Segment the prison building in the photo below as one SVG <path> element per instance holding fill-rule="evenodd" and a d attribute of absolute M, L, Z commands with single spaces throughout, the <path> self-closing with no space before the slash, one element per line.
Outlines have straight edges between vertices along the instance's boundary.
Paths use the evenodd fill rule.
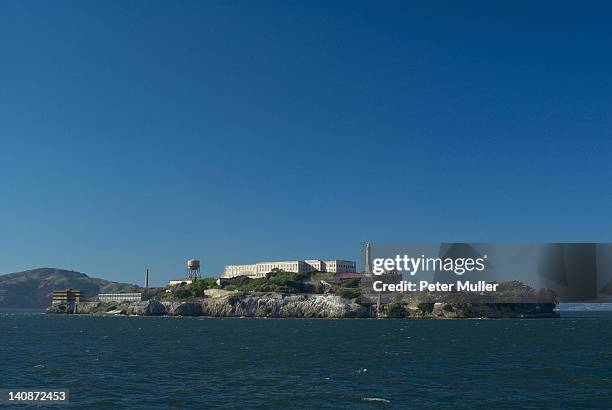
<path fill-rule="evenodd" d="M 301 261 L 301 260 L 284 261 L 266 262 L 259 262 L 254 264 L 234 265 L 226 265 L 220 278 L 229 278 L 241 276 L 246 276 L 252 278 L 264 278 L 266 274 L 275 270 L 298 273 L 306 273 L 318 271 L 323 272 L 339 273 L 346 272 L 356 272 L 356 264 L 354 261 L 340 260 L 328 260 L 326 261 L 315 259 Z"/>
<path fill-rule="evenodd" d="M 142 301 L 142 293 L 138 293 L 134 292 L 135 293 L 104 293 L 98 294 L 98 300 L 102 302 L 111 302 Z"/>

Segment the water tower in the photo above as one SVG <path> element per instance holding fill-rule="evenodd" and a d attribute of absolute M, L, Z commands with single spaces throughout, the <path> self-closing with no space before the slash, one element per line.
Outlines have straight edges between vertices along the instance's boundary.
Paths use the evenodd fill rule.
<path fill-rule="evenodd" d="M 187 278 L 190 279 L 200 278 L 201 277 L 200 272 L 200 261 L 196 259 L 191 259 L 187 261 Z"/>

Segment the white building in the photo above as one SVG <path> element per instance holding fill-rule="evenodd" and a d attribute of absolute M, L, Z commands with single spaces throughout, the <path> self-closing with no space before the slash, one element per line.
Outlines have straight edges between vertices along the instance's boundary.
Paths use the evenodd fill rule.
<path fill-rule="evenodd" d="M 224 267 L 224 271 L 221 277 L 223 278 L 227 278 L 241 276 L 256 277 L 257 271 L 257 264 L 248 264 L 246 265 L 227 265 Z"/>
<path fill-rule="evenodd" d="M 326 269 L 327 272 L 341 273 L 346 272 L 356 272 L 356 264 L 354 261 L 340 260 L 332 260 L 328 261 L 325 261 Z"/>
<path fill-rule="evenodd" d="M 307 260 L 303 261 L 307 264 L 307 267 L 314 271 L 326 272 L 326 264 L 325 262 L 321 260 L 316 259 L 314 260 Z"/>
<path fill-rule="evenodd" d="M 220 278 L 230 278 L 240 276 L 245 276 L 253 278 L 263 278 L 268 273 L 276 269 L 287 272 L 304 273 L 319 271 L 324 272 L 340 273 L 345 272 L 356 272 L 356 264 L 354 261 L 340 260 L 331 260 L 325 261 L 316 259 L 314 260 L 306 260 L 302 261 L 298 260 L 290 261 L 264 262 L 259 262 L 254 264 L 236 265 L 226 265 Z"/>
<path fill-rule="evenodd" d="M 114 302 L 135 301 L 142 301 L 142 293 L 102 293 L 98 295 L 98 300 L 102 302 Z"/>
<path fill-rule="evenodd" d="M 185 284 L 189 284 L 193 283 L 193 280 L 191 279 L 173 279 L 168 282 L 168 286 L 176 286 Z"/>

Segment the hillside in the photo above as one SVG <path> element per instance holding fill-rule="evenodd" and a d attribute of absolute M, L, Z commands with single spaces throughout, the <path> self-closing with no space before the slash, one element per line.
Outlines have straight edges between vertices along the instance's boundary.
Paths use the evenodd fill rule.
<path fill-rule="evenodd" d="M 92 297 L 102 292 L 118 292 L 140 291 L 139 287 L 135 285 L 124 283 L 113 282 L 97 278 L 92 278 L 83 273 L 67 270 L 52 268 L 41 268 L 26 271 L 0 275 L 0 308 L 46 308 L 51 302 L 51 292 L 55 289 L 75 288 L 80 289 L 85 297 Z"/>

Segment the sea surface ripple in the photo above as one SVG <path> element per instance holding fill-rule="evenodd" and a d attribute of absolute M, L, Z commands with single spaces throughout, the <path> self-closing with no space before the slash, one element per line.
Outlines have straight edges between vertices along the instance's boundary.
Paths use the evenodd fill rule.
<path fill-rule="evenodd" d="M 527 320 L 374 320 L 222 319 L 216 318 L 49 316 L 38 313 L 1 310 L 0 315 L 0 388 L 69 388 L 70 407 L 77 408 L 252 408 L 511 408 L 612 408 L 612 312 L 564 312 L 561 319 Z"/>

